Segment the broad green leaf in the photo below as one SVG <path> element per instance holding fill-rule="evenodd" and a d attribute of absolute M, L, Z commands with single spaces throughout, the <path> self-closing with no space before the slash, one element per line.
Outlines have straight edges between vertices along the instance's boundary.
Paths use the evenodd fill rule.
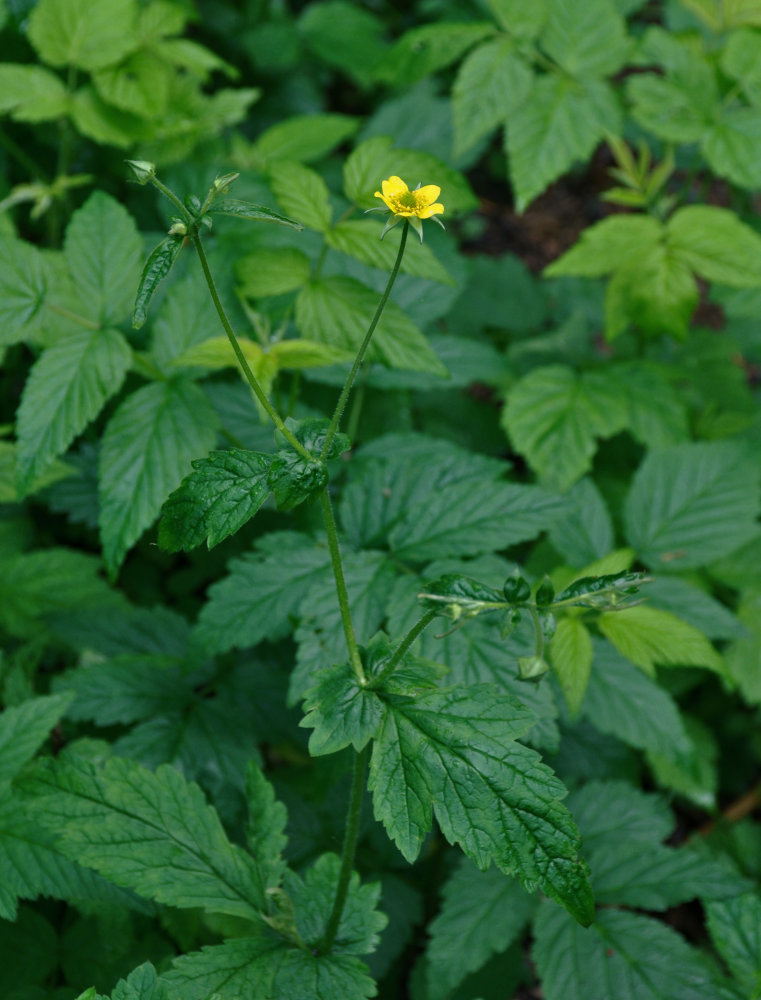
<path fill-rule="evenodd" d="M 493 861 L 501 870 L 518 876 L 529 892 L 538 887 L 562 904 L 583 924 L 592 919 L 592 901 L 584 863 L 578 858 L 579 840 L 570 815 L 559 802 L 566 790 L 534 752 L 513 741 L 529 729 L 533 716 L 511 697 L 488 685 L 437 691 L 407 700 L 388 698 L 383 726 L 373 745 L 369 785 L 373 794 L 374 812 L 406 858 L 413 861 L 432 822 L 432 808 L 446 840 L 458 844 L 483 870 Z"/>
<path fill-rule="evenodd" d="M 43 353 L 33 367 L 26 382 L 17 417 L 17 480 L 22 494 L 49 467 L 52 460 L 63 453 L 73 441 L 99 413 L 106 401 L 118 391 L 131 364 L 132 352 L 123 335 L 113 328 L 86 329 L 63 338 Z"/>
<path fill-rule="evenodd" d="M 111 0 L 107 5 L 95 0 L 41 0 L 33 9 L 29 22 L 29 38 L 42 60 L 55 67 L 72 66 L 88 71 L 96 70 L 118 61 L 138 45 L 135 30 L 137 6 L 134 0 Z"/>
<path fill-rule="evenodd" d="M 25 241 L 0 236 L 0 346 L 7 346 L 25 338 L 38 322 L 48 288 L 47 268 L 39 250 Z"/>
<path fill-rule="evenodd" d="M 281 856 L 287 845 L 286 827 L 288 818 L 285 806 L 277 800 L 271 784 L 267 781 L 259 767 L 252 760 L 247 767 L 245 791 L 248 812 L 246 830 L 248 847 L 255 860 L 265 890 L 279 885 L 286 867 L 286 863 Z"/>
<path fill-rule="evenodd" d="M 516 450 L 524 455 L 546 487 L 563 492 L 589 470 L 597 445 L 597 438 L 613 436 L 625 427 L 627 415 L 624 400 L 606 373 L 589 372 L 578 375 L 566 366 L 555 365 L 534 369 L 511 388 L 501 418 L 502 425 L 509 435 Z"/>
<path fill-rule="evenodd" d="M 398 251 L 401 232 L 398 228 L 389 232 L 382 242 L 379 237 L 382 230 L 377 222 L 368 219 L 339 222 L 326 234 L 326 244 L 332 248 L 355 258 L 370 266 L 388 272 L 392 270 Z M 408 240 L 400 269 L 404 273 L 453 285 L 454 280 L 439 262 L 430 247 L 415 240 Z"/>
<path fill-rule="evenodd" d="M 309 258 L 299 249 L 287 247 L 254 248 L 254 250 L 238 259 L 235 268 L 241 294 L 254 298 L 283 294 L 297 289 L 307 282 L 310 276 L 311 266 Z"/>
<path fill-rule="evenodd" d="M 289 370 L 297 370 L 349 362 L 353 360 L 354 355 L 329 345 L 302 339 L 281 340 L 269 346 L 268 356 L 276 361 L 278 368 Z"/>
<path fill-rule="evenodd" d="M 690 320 L 699 300 L 699 292 L 691 270 L 674 249 L 659 245 L 653 248 L 649 255 L 633 259 L 616 271 L 606 290 L 605 313 L 606 338 L 613 341 L 632 323 L 647 333 L 657 336 L 667 333 L 679 339 L 686 339 Z"/>
<path fill-rule="evenodd" d="M 651 676 L 655 675 L 655 664 L 666 665 L 701 666 L 723 674 L 725 670 L 722 658 L 699 629 L 688 624 L 669 612 L 641 605 L 619 611 L 603 612 L 597 622 L 600 630 L 624 656 Z"/>
<path fill-rule="evenodd" d="M 748 893 L 731 900 L 707 902 L 705 909 L 708 928 L 715 945 L 748 996 L 755 1000 L 761 995 L 761 900 L 757 894 Z"/>
<path fill-rule="evenodd" d="M 273 640 L 281 638 L 291 630 L 291 617 L 300 614 L 303 600 L 312 585 L 327 574 L 330 563 L 329 552 L 305 535 L 281 532 L 266 536 L 266 548 L 257 553 L 251 553 L 232 561 L 230 575 L 212 585 L 199 619 L 198 638 L 213 651 L 224 652 L 236 646 L 252 646 L 266 638 Z"/>
<path fill-rule="evenodd" d="M 118 598 L 99 575 L 101 568 L 100 561 L 93 556 L 66 548 L 50 548 L 11 556 L 0 560 L 0 626 L 13 636 L 23 638 L 38 635 L 47 615 L 86 609 L 91 613 L 119 602 Z"/>
<path fill-rule="evenodd" d="M 33 698 L 17 706 L 6 707 L 0 718 L 0 782 L 8 782 L 13 778 L 27 761 L 31 759 L 39 747 L 48 737 L 50 732 L 59 720 L 72 700 L 72 694 L 62 694 Z"/>
<path fill-rule="evenodd" d="M 327 186 L 322 178 L 313 170 L 299 163 L 291 161 L 278 161 L 271 166 L 270 183 L 273 192 L 284 212 L 308 228 L 324 233 L 330 228 L 332 213 Z"/>
<path fill-rule="evenodd" d="M 679 793 L 705 811 L 715 810 L 717 805 L 718 776 L 717 763 L 719 748 L 711 730 L 698 719 L 683 714 L 682 721 L 688 742 L 686 750 L 675 753 L 664 753 L 647 749 L 647 761 L 659 786 Z"/>
<path fill-rule="evenodd" d="M 738 81 L 751 104 L 761 104 L 761 38 L 757 32 L 741 28 L 729 34 L 721 51 L 720 62 L 722 70 L 728 75 Z"/>
<path fill-rule="evenodd" d="M 420 562 L 452 555 L 463 556 L 504 549 L 519 542 L 528 541 L 549 528 L 562 509 L 562 499 L 538 487 L 506 483 L 472 480 L 455 483 L 445 492 L 432 495 L 427 505 L 414 508 L 394 526 L 389 535 L 390 546 L 398 559 Z"/>
<path fill-rule="evenodd" d="M 209 213 L 229 216 L 248 221 L 255 221 L 270 222 L 286 226 L 300 231 L 304 227 L 299 223 L 265 206 L 235 198 L 226 198 L 213 202 L 209 209 Z"/>
<path fill-rule="evenodd" d="M 756 159 L 758 147 L 758 137 L 761 130 L 761 110 L 757 107 L 736 107 L 724 110 L 704 136 L 701 145 L 707 163 L 718 176 L 726 178 L 736 185 L 749 189 L 756 189 L 761 182 L 761 167 Z"/>
<path fill-rule="evenodd" d="M 69 99 L 70 115 L 73 123 L 81 134 L 97 143 L 112 145 L 125 150 L 133 146 L 140 136 L 140 121 L 137 117 L 104 102 L 98 95 L 93 86 L 83 85 Z"/>
<path fill-rule="evenodd" d="M 750 626 L 752 622 L 752 615 L 742 615 L 742 604 L 736 616 L 723 604 L 698 587 L 687 581 L 673 576 L 660 576 L 650 580 L 642 595 L 646 595 L 648 605 L 670 612 L 699 630 L 710 639 L 730 639 L 747 638 L 748 632 L 744 625 Z"/>
<path fill-rule="evenodd" d="M 61 850 L 83 865 L 94 868 L 117 884 L 133 888 L 140 894 L 172 906 L 196 908 L 256 920 L 265 903 L 264 892 L 254 861 L 240 848 L 230 843 L 214 810 L 207 803 L 197 785 L 189 784 L 175 768 L 165 765 L 152 772 L 129 760 L 110 758 L 102 767 L 75 756 L 39 768 L 35 781 L 38 797 L 34 807 L 40 822 L 61 834 Z"/>
<path fill-rule="evenodd" d="M 734 550 L 754 537 L 760 505 L 758 495 L 761 470 L 748 460 L 749 454 L 743 446 L 728 441 L 686 443 L 648 454 L 636 473 L 624 507 L 627 540 L 647 566 L 662 569 L 685 569 L 703 565 Z"/>
<path fill-rule="evenodd" d="M 132 324 L 135 329 L 140 329 L 146 321 L 150 303 L 161 282 L 168 274 L 177 258 L 183 246 L 183 238 L 171 236 L 162 241 L 150 254 L 143 268 L 136 295 L 133 312 Z"/>
<path fill-rule="evenodd" d="M 612 273 L 633 260 L 649 256 L 662 241 L 664 230 L 663 224 L 651 216 L 639 215 L 612 215 L 584 230 L 579 241 L 567 252 L 545 269 L 545 276 L 550 277 L 569 276 L 598 277 Z"/>
<path fill-rule="evenodd" d="M 575 568 L 582 568 L 606 555 L 613 549 L 614 539 L 612 520 L 604 499 L 592 479 L 586 478 L 576 483 L 566 496 L 564 509 L 550 530 L 549 538 L 553 546 L 563 557 L 569 565 Z"/>
<path fill-rule="evenodd" d="M 382 180 L 394 175 L 399 176 L 413 189 L 419 182 L 423 184 L 435 184 L 441 188 L 440 200 L 445 208 L 445 216 L 471 210 L 477 206 L 476 199 L 468 183 L 461 173 L 455 170 L 433 155 L 420 151 L 393 147 L 392 140 L 386 136 L 377 136 L 366 140 L 356 147 L 344 164 L 343 174 L 345 195 L 360 208 L 377 207 L 382 204 L 373 194 L 380 189 Z"/>
<path fill-rule="evenodd" d="M 623 657 L 607 642 L 595 640 L 593 666 L 581 711 L 601 732 L 611 735 L 636 748 L 650 750 L 671 757 L 690 752 L 690 743 L 677 704 L 666 691 Z"/>
<path fill-rule="evenodd" d="M 517 208 L 521 211 L 550 184 L 577 162 L 586 160 L 608 133 L 619 135 L 621 127 L 619 106 L 612 90 L 603 80 L 587 79 L 583 83 L 555 74 L 537 78 L 529 95 L 513 112 L 508 123 L 506 140 L 510 180 L 514 190 Z"/>
<path fill-rule="evenodd" d="M 180 357 L 207 339 L 210 331 L 217 328 L 219 318 L 204 281 L 199 281 L 197 275 L 193 273 L 180 281 L 170 285 L 151 326 L 150 362 L 155 365 L 166 375 L 171 377 L 177 374 Z"/>
<path fill-rule="evenodd" d="M 746 626 L 749 634 L 745 637 L 737 639 L 728 648 L 725 653 L 728 672 L 736 684 L 747 703 L 752 705 L 761 703 L 761 590 L 753 589 L 744 594 L 737 612 L 740 622 Z"/>
<path fill-rule="evenodd" d="M 420 25 L 406 32 L 387 53 L 376 71 L 379 78 L 394 85 L 409 85 L 444 68 L 459 59 L 478 42 L 494 33 L 494 26 L 487 22 L 444 22 Z"/>
<path fill-rule="evenodd" d="M 676 822 L 665 797 L 645 792 L 622 780 L 590 781 L 570 793 L 568 802 L 582 834 L 585 850 L 593 852 L 602 846 L 618 841 L 635 847 L 659 845 L 673 833 Z M 621 829 L 626 829 L 626 840 L 621 842 Z"/>
<path fill-rule="evenodd" d="M 251 151 L 259 166 L 266 167 L 273 161 L 286 160 L 306 163 L 320 158 L 355 133 L 360 122 L 359 118 L 341 114 L 307 114 L 290 116 L 285 120 L 271 126 L 259 135 Z"/>
<path fill-rule="evenodd" d="M 5 114 L 9 113 L 17 121 L 36 122 L 59 118 L 65 115 L 67 110 L 67 91 L 62 81 L 53 73 L 40 66 L 9 64 L 0 64 L 0 113 Z"/>
<path fill-rule="evenodd" d="M 150 962 L 146 962 L 131 972 L 127 978 L 119 981 L 114 988 L 111 994 L 111 1000 L 168 1000 L 168 992 L 167 985 L 158 978 L 155 968 Z"/>
<path fill-rule="evenodd" d="M 761 25 L 761 12 L 758 7 L 756 0 L 680 0 L 681 3 L 700 18 L 715 32 L 722 32 L 730 28 L 747 24 L 752 25 Z"/>
<path fill-rule="evenodd" d="M 170 496 L 164 505 L 158 534 L 159 546 L 169 551 L 189 550 L 206 541 L 209 549 L 234 533 L 254 515 L 268 497 L 270 488 L 267 479 L 272 456 L 234 449 L 212 453 L 206 458 L 193 461 L 194 470 Z"/>
<path fill-rule="evenodd" d="M 717 1000 L 719 986 L 706 959 L 673 930 L 662 923 L 642 915 L 614 909 L 600 910 L 590 929 L 583 930 L 560 909 L 544 904 L 534 925 L 535 943 L 533 952 L 547 1000 L 664 1000 L 678 996 L 682 1000 Z"/>
<path fill-rule="evenodd" d="M 547 0 L 537 0 L 529 6 L 521 0 L 488 0 L 488 4 L 499 24 L 510 34 L 520 38 L 533 39 L 539 34 L 547 18 Z"/>
<path fill-rule="evenodd" d="M 734 212 L 713 206 L 693 205 L 677 210 L 667 224 L 667 245 L 676 252 L 681 260 L 702 278 L 733 287 L 757 287 L 761 278 L 761 236 L 741 221 Z"/>
<path fill-rule="evenodd" d="M 157 516 L 163 503 L 188 472 L 192 460 L 206 454 L 215 444 L 216 416 L 202 390 L 191 383 L 179 380 L 143 386 L 121 404 L 105 430 L 100 456 L 100 476 L 99 491 L 101 507 L 99 521 L 106 565 L 110 573 L 115 573 L 128 550 Z"/>
<path fill-rule="evenodd" d="M 337 276 L 310 282 L 302 288 L 296 300 L 295 313 L 296 323 L 303 337 L 350 351 L 357 351 L 378 306 L 379 294 L 352 278 Z M 367 357 L 391 367 L 434 373 L 446 377 L 446 370 L 418 328 L 393 301 L 388 301 L 375 331 Z"/>
<path fill-rule="evenodd" d="M 548 17 L 539 40 L 541 47 L 566 73 L 581 80 L 612 75 L 620 69 L 626 60 L 631 48 L 631 42 L 626 33 L 626 25 L 612 0 L 589 0 L 580 8 L 570 0 L 547 0 Z"/>
<path fill-rule="evenodd" d="M 534 79 L 529 64 L 521 57 L 513 39 L 498 38 L 487 41 L 468 55 L 461 65 L 452 93 L 456 153 L 462 154 L 500 124 L 504 124 L 530 91 Z"/>
<path fill-rule="evenodd" d="M 561 686 L 572 715 L 578 714 L 586 691 L 592 667 L 593 647 L 590 633 L 580 619 L 573 617 L 566 617 L 558 623 L 557 630 L 551 641 L 549 649 L 553 668 Z"/>
<path fill-rule="evenodd" d="M 166 114 L 169 106 L 173 71 L 172 66 L 161 58 L 158 52 L 140 49 L 117 64 L 112 64 L 96 72 L 93 77 L 94 86 L 102 100 L 128 113 L 149 118 L 158 118 Z"/>
<path fill-rule="evenodd" d="M 367 85 L 374 79 L 374 72 L 387 47 L 384 38 L 384 23 L 370 10 L 344 0 L 329 0 L 325 2 L 310 4 L 305 8 L 298 22 L 299 35 L 303 38 L 309 49 L 323 61 L 351 77 L 361 85 Z"/>
<path fill-rule="evenodd" d="M 443 1000 L 469 973 L 478 970 L 493 954 L 505 951 L 520 935 L 535 910 L 536 902 L 515 879 L 511 879 L 495 868 L 479 872 L 468 858 L 462 858 L 454 872 L 443 887 L 441 911 L 429 925 L 430 942 L 427 949 L 428 969 L 428 994 L 432 1000 Z"/>
<path fill-rule="evenodd" d="M 294 450 L 282 449 L 274 456 L 269 457 L 269 467 L 267 475 L 267 485 L 272 491 L 278 510 L 287 511 L 301 504 L 316 499 L 317 494 L 325 489 L 329 479 L 326 464 L 318 459 L 308 460 Z"/>
<path fill-rule="evenodd" d="M 624 364 L 609 366 L 606 373 L 622 396 L 627 412 L 626 427 L 638 441 L 650 448 L 661 448 L 687 440 L 689 436 L 686 405 L 680 395 L 659 369 L 640 363 Z"/>
<path fill-rule="evenodd" d="M 350 665 L 348 663 L 324 668 L 317 673 L 315 685 L 306 692 L 304 702 L 305 715 L 299 725 L 313 730 L 309 740 L 309 752 L 315 756 L 337 752 L 350 744 L 359 752 L 376 734 L 383 718 L 383 704 L 376 693 L 359 684 Z"/>

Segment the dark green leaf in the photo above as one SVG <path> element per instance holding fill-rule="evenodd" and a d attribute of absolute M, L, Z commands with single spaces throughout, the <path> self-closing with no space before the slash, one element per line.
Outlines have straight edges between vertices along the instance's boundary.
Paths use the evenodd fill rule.
<path fill-rule="evenodd" d="M 168 274 L 172 267 L 183 245 L 184 238 L 179 236 L 170 236 L 165 239 L 151 252 L 143 268 L 137 291 L 133 313 L 132 324 L 135 329 L 140 329 L 147 319 L 148 307 L 159 285 Z"/>
<path fill-rule="evenodd" d="M 315 498 L 328 484 L 328 473 L 325 464 L 318 460 L 309 461 L 295 451 L 282 451 L 271 458 L 267 478 L 267 487 L 272 490 L 279 510 L 286 511 Z"/>
<path fill-rule="evenodd" d="M 252 760 L 247 767 L 245 791 L 248 809 L 247 842 L 261 875 L 262 883 L 266 889 L 279 885 L 286 867 L 286 863 L 281 856 L 287 845 L 285 830 L 287 822 L 287 813 L 284 805 L 276 800 L 274 790 L 257 765 Z"/>
<path fill-rule="evenodd" d="M 48 286 L 48 276 L 44 260 L 39 250 L 30 243 L 0 235 L 0 345 L 8 345 L 25 338 L 38 322 Z"/>
<path fill-rule="evenodd" d="M 6 707 L 0 717 L 0 783 L 10 781 L 33 755 L 46 739 L 69 705 L 73 697 L 71 693 L 32 698 L 18 706 Z"/>
<path fill-rule="evenodd" d="M 130 972 L 126 980 L 120 980 L 116 985 L 111 995 L 111 1000 L 168 1000 L 168 989 L 166 984 L 157 977 L 156 970 L 149 961 Z"/>
<path fill-rule="evenodd" d="M 761 899 L 755 894 L 748 893 L 726 901 L 713 901 L 706 904 L 707 924 L 714 943 L 731 970 L 748 993 L 755 1000 L 761 992 Z"/>
<path fill-rule="evenodd" d="M 209 214 L 221 214 L 252 221 L 274 222 L 300 231 L 304 228 L 301 224 L 266 207 L 242 200 L 229 198 L 213 202 L 209 210 Z"/>
<path fill-rule="evenodd" d="M 310 753 L 317 755 L 333 753 L 351 744 L 358 752 L 375 736 L 381 724 L 383 713 L 383 704 L 377 693 L 359 684 L 349 663 L 324 668 L 318 672 L 315 685 L 306 692 L 304 702 L 305 715 L 300 725 L 313 730 L 309 740 Z"/>

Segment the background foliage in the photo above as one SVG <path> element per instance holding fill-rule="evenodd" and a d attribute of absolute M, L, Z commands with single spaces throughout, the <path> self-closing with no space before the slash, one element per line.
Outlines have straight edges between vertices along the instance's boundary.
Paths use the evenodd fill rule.
<path fill-rule="evenodd" d="M 472 1000 L 510 997 L 729 1000 L 761 996 L 759 768 L 761 683 L 761 326 L 761 244 L 754 191 L 761 185 L 761 7 L 752 0 L 533 0 L 394 3 L 121 0 L 0 0 L 0 331 L 3 438 L 0 442 L 0 991 L 7 1000 L 235 1000 L 241 998 Z M 345 427 L 355 447 L 329 465 L 358 640 L 380 661 L 379 629 L 398 637 L 415 623 L 429 581 L 463 575 L 496 590 L 517 570 L 534 586 L 548 576 L 558 594 L 580 577 L 645 570 L 652 578 L 636 608 L 569 607 L 546 647 L 551 672 L 534 681 L 520 678 L 535 649 L 525 620 L 506 638 L 488 615 L 442 637 L 434 625 L 414 645 L 404 682 L 430 691 L 408 712 L 399 690 L 386 692 L 386 750 L 373 761 L 356 867 L 334 951 L 312 954 L 332 901 L 350 779 L 350 746 L 367 740 L 353 702 L 335 704 L 347 652 L 316 507 L 235 494 L 235 476 L 259 474 L 276 444 L 240 376 L 190 249 L 181 254 L 139 331 L 130 322 L 141 265 L 170 225 L 170 203 L 125 182 L 124 156 L 154 161 L 173 189 L 202 196 L 217 174 L 240 170 L 234 193 L 298 221 L 303 231 L 215 215 L 207 253 L 249 364 L 281 411 L 299 419 L 328 415 L 397 255 L 399 227 L 379 243 L 381 223 L 362 214 L 385 176 L 441 185 L 447 230 L 410 243 Z M 530 793 L 544 801 L 552 826 L 498 837 L 454 809 L 446 787 L 415 785 L 402 815 L 391 751 L 436 775 L 454 766 L 436 740 L 442 718 L 465 734 L 477 721 L 485 757 L 509 740 L 532 766 Z M 591 872 L 597 915 L 587 930 L 556 904 L 541 853 L 572 837 L 561 778 Z M 201 522 L 190 540 L 172 520 L 209 471 L 230 488 L 222 518 Z M 436 686 L 439 666 L 474 693 L 465 710 Z M 529 790 L 499 789 L 508 810 Z"/>

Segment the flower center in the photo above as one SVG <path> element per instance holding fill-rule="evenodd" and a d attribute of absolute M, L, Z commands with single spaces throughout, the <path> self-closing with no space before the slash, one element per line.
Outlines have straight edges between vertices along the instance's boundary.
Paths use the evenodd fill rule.
<path fill-rule="evenodd" d="M 414 191 L 407 191 L 398 195 L 397 198 L 398 203 L 401 207 L 413 210 L 417 208 L 417 199 Z"/>

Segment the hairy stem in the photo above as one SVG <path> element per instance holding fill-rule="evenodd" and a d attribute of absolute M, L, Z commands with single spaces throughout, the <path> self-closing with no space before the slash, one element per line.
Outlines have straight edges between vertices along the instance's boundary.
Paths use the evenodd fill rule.
<path fill-rule="evenodd" d="M 381 317 L 399 271 L 406 244 L 409 227 L 409 222 L 405 220 L 403 226 L 397 257 L 385 289 L 364 339 L 360 347 L 351 370 L 337 402 L 320 456 L 324 460 L 329 451 L 332 440 L 338 430 L 343 413 L 356 376 L 362 364 L 373 334 Z"/>
<path fill-rule="evenodd" d="M 330 554 L 342 624 L 352 668 L 359 684 L 365 686 L 367 682 L 362 663 L 351 617 L 349 598 L 344 576 L 336 526 L 328 490 L 325 488 L 320 495 L 324 523 Z"/>
<path fill-rule="evenodd" d="M 353 867 L 358 837 L 366 770 L 370 747 L 370 743 L 355 756 L 351 793 L 341 859 L 341 866 L 333 905 L 319 949 L 320 955 L 329 953 L 335 941 L 347 895 Z"/>
<path fill-rule="evenodd" d="M 421 618 L 407 633 L 402 639 L 381 671 L 371 679 L 368 686 L 372 688 L 380 686 L 387 677 L 391 674 L 418 637 L 437 615 L 437 611 L 432 609 L 426 612 Z"/>

